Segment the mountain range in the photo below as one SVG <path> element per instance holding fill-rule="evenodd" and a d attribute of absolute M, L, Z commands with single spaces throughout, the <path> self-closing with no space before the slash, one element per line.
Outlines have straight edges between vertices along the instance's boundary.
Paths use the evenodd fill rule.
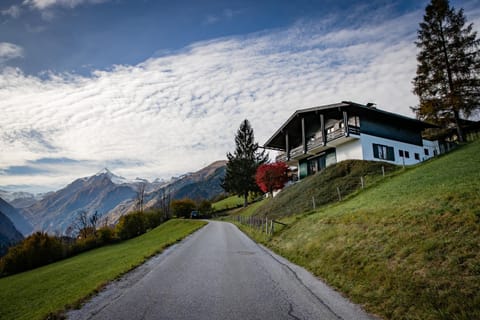
<path fill-rule="evenodd" d="M 14 225 L 9 218 L 0 211 L 0 257 L 6 253 L 7 249 L 10 245 L 14 244 L 23 239 L 22 234 L 16 229 Z"/>
<path fill-rule="evenodd" d="M 33 230 L 32 224 L 15 208 L 11 204 L 4 200 L 5 199 L 0 198 L 0 211 L 12 222 L 15 227 L 21 234 L 25 235 L 30 234 Z"/>
<path fill-rule="evenodd" d="M 20 198 L 10 197 L 10 202 L 17 205 L 17 210 L 4 201 L 0 203 L 0 211 L 4 202 L 8 207 L 8 214 L 2 210 L 22 234 L 26 235 L 35 230 L 39 230 L 64 234 L 69 227 L 73 226 L 79 214 L 85 212 L 90 215 L 96 212 L 100 215 L 101 219 L 107 219 L 109 224 L 115 223 L 124 214 L 137 209 L 137 197 L 139 189 L 145 189 L 144 204 L 145 209 L 157 207 L 164 196 L 168 194 L 170 199 L 189 198 L 196 200 L 203 199 L 210 199 L 224 192 L 220 185 L 225 173 L 226 161 L 217 161 L 196 172 L 185 174 L 167 181 L 156 180 L 152 182 L 140 178 L 130 181 L 113 173 L 107 169 L 103 170 L 92 176 L 78 179 L 58 191 L 49 193 L 36 198 L 27 194 L 20 194 Z"/>

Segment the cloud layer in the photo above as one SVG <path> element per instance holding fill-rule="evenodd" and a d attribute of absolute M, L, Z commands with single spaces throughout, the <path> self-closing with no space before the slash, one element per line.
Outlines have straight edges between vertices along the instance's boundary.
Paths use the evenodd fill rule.
<path fill-rule="evenodd" d="M 23 48 L 15 44 L 14 44 L 7 42 L 0 42 L 0 65 L 5 62 L 11 59 L 20 58 L 24 57 L 24 52 Z"/>
<path fill-rule="evenodd" d="M 77 6 L 85 3 L 92 4 L 96 4 L 109 1 L 110 0 L 25 0 L 22 5 L 25 5 L 30 6 L 37 9 L 42 10 L 52 7 L 56 6 L 60 6 L 68 8 L 73 8 Z"/>
<path fill-rule="evenodd" d="M 408 108 L 417 104 L 417 99 L 411 92 L 411 82 L 416 69 L 415 47 L 416 25 L 411 21 L 420 21 L 421 13 L 417 12 L 390 20 L 333 30 L 326 27 L 324 21 L 302 21 L 287 29 L 197 43 L 180 52 L 150 59 L 134 66 L 115 66 L 106 71 L 96 71 L 89 77 L 66 74 L 45 74 L 40 77 L 24 75 L 19 69 L 6 68 L 0 75 L 0 107 L 3 115 L 0 119 L 0 185 L 42 185 L 59 187 L 80 176 L 91 174 L 105 166 L 126 177 L 164 177 L 195 170 L 216 160 L 225 158 L 226 152 L 234 149 L 234 134 L 243 118 L 251 120 L 258 142 L 263 143 L 297 109 L 347 100 L 363 103 L 374 102 L 383 109 L 413 117 Z"/>

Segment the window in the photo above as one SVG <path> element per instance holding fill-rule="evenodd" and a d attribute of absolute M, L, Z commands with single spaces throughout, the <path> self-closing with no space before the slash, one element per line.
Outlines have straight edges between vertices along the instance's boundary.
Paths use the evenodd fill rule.
<path fill-rule="evenodd" d="M 404 157 L 404 153 L 403 150 L 399 150 L 399 155 L 400 157 Z"/>
<path fill-rule="evenodd" d="M 377 144 L 373 144 L 373 150 L 374 158 L 380 159 L 384 160 L 395 161 L 394 151 L 393 147 L 382 145 Z"/>
<path fill-rule="evenodd" d="M 353 117 L 349 117 L 348 122 L 349 125 L 357 127 L 360 127 L 360 121 L 358 116 L 351 116 Z"/>
<path fill-rule="evenodd" d="M 409 158 L 410 156 L 409 155 L 409 151 L 404 151 L 404 154 L 405 158 Z"/>
<path fill-rule="evenodd" d="M 429 156 L 429 150 L 425 148 L 424 151 L 425 156 Z"/>
<path fill-rule="evenodd" d="M 414 156 L 415 160 L 420 160 L 420 158 L 419 153 L 414 153 Z"/>

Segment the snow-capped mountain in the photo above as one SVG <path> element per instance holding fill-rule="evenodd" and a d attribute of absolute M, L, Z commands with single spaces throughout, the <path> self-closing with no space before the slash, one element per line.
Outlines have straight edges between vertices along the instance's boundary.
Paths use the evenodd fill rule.
<path fill-rule="evenodd" d="M 100 215 L 105 215 L 123 201 L 134 198 L 136 194 L 136 188 L 121 177 L 116 176 L 107 169 L 92 176 L 78 179 L 73 182 L 62 189 L 46 196 L 39 201 L 21 211 L 33 225 L 35 230 L 42 230 L 52 232 L 63 232 L 69 227 L 73 225 L 79 213 L 83 211 L 90 213 L 97 211 Z"/>
<path fill-rule="evenodd" d="M 137 178 L 133 180 L 129 180 L 115 174 L 106 168 L 92 176 L 78 179 L 62 189 L 46 195 L 40 200 L 25 208 L 19 210 L 31 223 L 35 230 L 64 233 L 68 227 L 73 225 L 80 212 L 84 211 L 90 214 L 97 212 L 103 217 L 108 217 L 108 223 L 115 223 L 121 215 L 136 209 L 136 198 L 140 186 L 145 186 L 145 209 L 156 207 L 164 194 L 168 193 L 171 199 L 185 198 L 198 199 L 209 199 L 223 192 L 220 185 L 225 173 L 225 161 L 218 161 L 196 172 L 183 175 L 167 181 L 158 179 L 151 182 L 145 179 Z"/>
<path fill-rule="evenodd" d="M 126 184 L 132 182 L 125 178 L 117 175 L 111 172 L 108 168 L 104 168 L 104 169 L 95 174 L 94 176 L 105 176 L 109 178 L 112 183 L 117 184 Z"/>

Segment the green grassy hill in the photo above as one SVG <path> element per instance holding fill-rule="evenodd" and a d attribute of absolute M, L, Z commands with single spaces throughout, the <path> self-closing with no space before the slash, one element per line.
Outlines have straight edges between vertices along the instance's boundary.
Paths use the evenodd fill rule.
<path fill-rule="evenodd" d="M 78 303 L 95 292 L 105 284 L 144 262 L 147 258 L 161 251 L 166 247 L 174 243 L 203 226 L 206 222 L 186 220 L 171 220 L 148 232 L 138 237 L 121 243 L 100 248 L 33 270 L 0 279 L 0 319 L 44 319 L 51 313 L 55 313 Z"/>
<path fill-rule="evenodd" d="M 348 160 L 336 164 L 317 174 L 307 177 L 300 182 L 287 187 L 274 198 L 269 198 L 265 200 L 262 206 L 257 208 L 254 213 L 256 215 L 266 216 L 278 218 L 313 210 L 313 203 L 317 208 L 323 205 L 339 201 L 339 192 L 342 199 L 361 189 L 362 185 L 361 177 L 363 177 L 364 187 L 368 187 L 374 184 L 383 178 L 383 173 L 389 174 L 400 169 L 398 167 L 384 162 L 370 161 Z"/>
<path fill-rule="evenodd" d="M 355 302 L 365 305 L 367 310 L 388 319 L 480 319 L 480 140 L 445 156 L 397 173 L 372 187 L 357 193 L 344 201 L 326 206 L 311 214 L 297 217 L 296 221 L 264 243 L 292 261 L 304 266 L 333 286 L 338 288 Z M 292 190 L 285 189 L 284 197 L 294 198 Z"/>

